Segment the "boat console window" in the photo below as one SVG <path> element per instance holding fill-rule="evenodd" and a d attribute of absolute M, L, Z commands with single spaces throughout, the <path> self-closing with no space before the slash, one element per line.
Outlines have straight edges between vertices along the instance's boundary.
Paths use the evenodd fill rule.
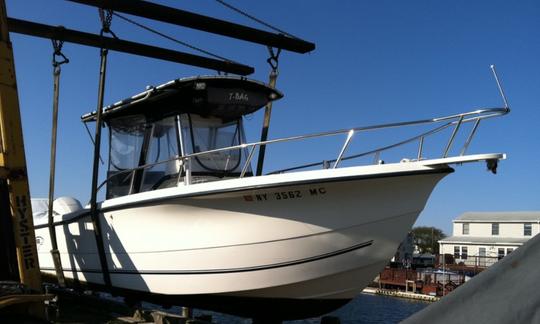
<path fill-rule="evenodd" d="M 147 147 L 143 165 L 148 165 L 143 170 L 143 176 L 140 191 L 146 191 L 163 188 L 171 187 L 176 185 L 181 167 L 180 160 L 178 159 L 179 153 L 180 138 L 178 131 L 177 118 L 173 116 L 151 123 L 150 134 Z"/>
<path fill-rule="evenodd" d="M 121 117 L 109 121 L 108 125 L 110 130 L 109 134 L 110 138 L 109 153 L 109 164 L 107 188 L 107 197 L 111 198 L 125 195 L 129 193 L 132 173 L 131 171 L 138 166 L 145 132 L 146 124 L 144 116 L 140 115 Z"/>
<path fill-rule="evenodd" d="M 188 154 L 201 152 L 238 145 L 244 142 L 242 136 L 240 119 L 229 121 L 224 121 L 220 118 L 210 117 L 204 117 L 192 114 L 185 114 L 181 115 L 182 135 L 184 142 L 184 153 Z M 215 176 L 225 176 L 228 174 L 239 174 L 241 171 L 242 149 L 233 149 L 196 156 L 191 163 L 192 174 Z"/>

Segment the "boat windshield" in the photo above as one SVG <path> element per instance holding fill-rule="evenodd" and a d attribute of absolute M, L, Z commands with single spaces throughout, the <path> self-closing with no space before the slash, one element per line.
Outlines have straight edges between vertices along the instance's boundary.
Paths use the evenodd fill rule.
<path fill-rule="evenodd" d="M 244 142 L 242 136 L 240 118 L 226 123 L 219 118 L 211 117 L 206 118 L 198 115 L 188 114 L 183 114 L 181 117 L 182 133 L 184 154 L 188 154 L 201 152 L 238 145 Z M 207 175 L 219 175 L 224 176 L 228 173 L 237 173 L 241 172 L 240 165 L 242 158 L 242 149 L 235 149 L 196 156 L 192 162 L 191 168 L 192 174 Z"/>

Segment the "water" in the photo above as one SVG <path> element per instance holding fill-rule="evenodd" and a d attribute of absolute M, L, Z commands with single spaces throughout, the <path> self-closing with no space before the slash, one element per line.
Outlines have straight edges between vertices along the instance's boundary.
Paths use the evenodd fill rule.
<path fill-rule="evenodd" d="M 372 324 L 387 323 L 398 323 L 430 304 L 430 302 L 419 301 L 400 298 L 377 295 L 365 294 L 361 294 L 346 305 L 339 309 L 327 315 L 338 316 L 343 324 L 361 324 L 368 323 Z M 212 314 L 214 323 L 225 324 L 247 324 L 252 322 L 249 320 L 228 315 L 212 313 L 204 311 L 203 314 Z M 316 324 L 320 323 L 320 318 L 314 318 L 305 320 L 291 321 L 284 322 L 288 324 Z M 200 314 L 200 312 L 196 312 L 195 315 Z"/>

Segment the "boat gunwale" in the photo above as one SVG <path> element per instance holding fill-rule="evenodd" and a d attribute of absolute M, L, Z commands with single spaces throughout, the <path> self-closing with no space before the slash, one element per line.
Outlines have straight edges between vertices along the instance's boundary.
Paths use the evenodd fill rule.
<path fill-rule="evenodd" d="M 246 186 L 239 186 L 235 188 L 225 188 L 178 194 L 172 194 L 164 196 L 146 198 L 145 200 L 137 200 L 137 196 L 146 195 L 166 190 L 172 191 L 180 187 L 168 188 L 124 196 L 100 202 L 97 209 L 99 213 L 103 213 L 123 209 L 137 207 L 142 207 L 159 202 L 173 199 L 192 198 L 204 197 L 229 193 L 238 193 L 248 191 L 272 189 L 287 186 L 297 186 L 322 183 L 347 182 L 352 181 L 370 180 L 396 177 L 438 174 L 449 174 L 454 172 L 453 168 L 446 166 L 446 167 L 393 171 L 391 172 L 329 177 L 323 178 L 315 178 L 277 182 L 272 182 L 264 184 L 257 184 Z M 82 218 L 90 217 L 90 209 L 85 208 L 74 212 L 78 214 L 70 219 L 54 222 L 54 226 L 66 225 L 77 221 Z M 103 203 L 118 199 L 125 199 L 136 200 L 134 201 L 120 202 L 110 206 L 102 207 Z M 47 228 L 49 225 L 46 223 L 33 226 L 36 229 Z M 236 181 L 239 179 L 231 179 L 219 181 L 221 183 L 229 181 Z M 282 175 L 269 175 L 261 177 L 278 177 Z M 305 171 L 297 173 L 308 173 L 314 171 Z M 349 168 L 342 168 L 341 170 L 345 170 Z M 352 167 L 355 168 L 365 168 L 363 167 Z M 197 185 L 190 185 L 191 188 Z"/>

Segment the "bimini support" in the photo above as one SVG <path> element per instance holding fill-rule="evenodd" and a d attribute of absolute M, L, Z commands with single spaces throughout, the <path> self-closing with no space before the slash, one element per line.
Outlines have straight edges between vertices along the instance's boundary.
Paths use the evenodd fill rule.
<path fill-rule="evenodd" d="M 109 290 L 112 287 L 109 272 L 100 222 L 99 212 L 97 208 L 97 202 L 98 182 L 101 138 L 102 122 L 101 117 L 103 108 L 107 61 L 108 50 L 104 48 L 100 48 L 100 66 L 98 92 L 98 101 L 96 111 L 96 119 L 94 143 L 94 148 L 91 191 L 90 210 L 91 216 L 100 262 L 104 283 Z M 101 37 L 105 33 L 109 33 L 116 37 L 110 30 L 110 26 L 112 18 L 112 11 L 108 9 L 105 16 L 102 8 L 100 11 L 100 17 L 102 24 Z"/>
<path fill-rule="evenodd" d="M 58 248 L 56 232 L 54 224 L 53 206 L 54 202 L 55 179 L 56 149 L 57 139 L 58 117 L 59 90 L 60 84 L 61 65 L 69 62 L 69 60 L 62 52 L 63 41 L 51 39 L 54 51 L 52 60 L 53 70 L 53 111 L 51 137 L 50 168 L 48 206 L 48 222 L 51 241 L 51 253 L 59 286 L 65 287 L 65 280 L 60 255 Z"/>

